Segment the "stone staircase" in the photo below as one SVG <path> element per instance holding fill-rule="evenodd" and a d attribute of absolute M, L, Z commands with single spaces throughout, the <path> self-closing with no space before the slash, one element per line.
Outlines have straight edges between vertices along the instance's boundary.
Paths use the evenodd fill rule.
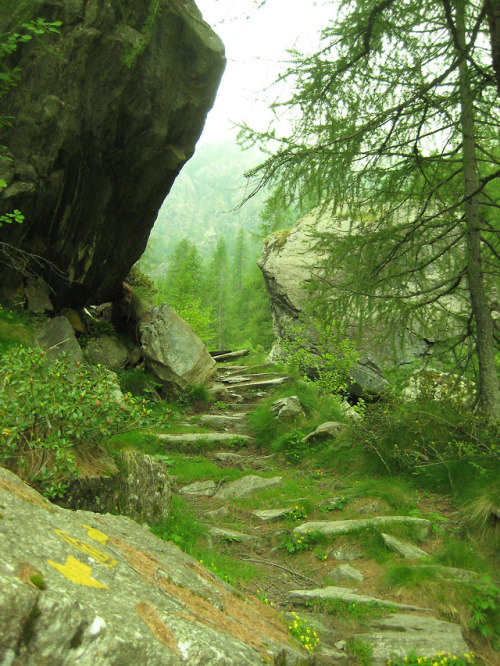
<path fill-rule="evenodd" d="M 315 505 L 309 498 L 330 493 L 355 493 L 355 480 L 349 485 L 342 479 L 306 476 L 300 467 L 290 467 L 277 455 L 265 455 L 254 446 L 246 424 L 247 415 L 257 402 L 288 382 L 289 378 L 265 366 L 224 365 L 220 367 L 215 391 L 219 397 L 218 410 L 191 417 L 183 434 L 158 436 L 167 446 L 200 441 L 209 444 L 204 455 L 219 466 L 241 472 L 237 479 L 217 481 L 205 478 L 174 488 L 188 503 L 196 519 L 207 526 L 207 561 L 214 547 L 254 565 L 263 573 L 259 582 L 242 585 L 244 593 L 257 595 L 283 612 L 285 621 L 318 635 L 320 641 L 314 651 L 317 664 L 357 664 L 351 645 L 369 644 L 371 651 L 371 664 L 385 664 L 394 654 L 404 657 L 412 648 L 421 656 L 431 656 L 443 651 L 459 656 L 469 651 L 458 625 L 438 619 L 428 604 L 414 603 L 405 592 L 388 594 L 381 583 L 379 566 L 350 537 L 361 529 L 382 530 L 389 550 L 404 562 L 425 558 L 432 548 L 433 533 L 431 523 L 427 519 L 401 515 L 374 515 L 370 517 L 350 511 L 349 519 L 344 519 L 342 509 L 329 511 L 339 504 L 339 497 L 330 497 Z M 286 493 L 287 480 L 295 482 L 302 473 L 305 479 L 299 497 L 288 497 Z M 395 525 L 407 528 L 423 548 L 390 534 Z M 312 535 L 323 535 L 322 550 L 305 548 Z M 189 432 L 190 425 L 201 425 L 211 432 L 199 433 Z M 326 514 L 333 519 L 318 520 Z M 377 501 L 370 508 L 376 513 Z"/>

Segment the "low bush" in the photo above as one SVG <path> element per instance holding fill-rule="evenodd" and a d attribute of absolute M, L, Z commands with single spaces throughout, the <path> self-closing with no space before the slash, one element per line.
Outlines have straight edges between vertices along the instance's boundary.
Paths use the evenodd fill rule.
<path fill-rule="evenodd" d="M 87 367 L 62 355 L 55 361 L 50 360 L 46 352 L 40 349 L 13 347 L 1 356 L 0 401 L 0 463 L 16 472 L 48 497 L 57 497 L 63 494 L 69 478 L 77 474 L 75 456 L 79 448 L 91 449 L 97 447 L 114 433 L 148 424 L 149 410 L 146 400 L 138 401 L 119 392 L 111 374 L 103 368 Z"/>
<path fill-rule="evenodd" d="M 349 429 L 342 437 L 355 447 L 370 453 L 377 465 L 379 471 L 393 473 L 402 472 L 410 475 L 421 485 L 436 491 L 441 491 L 465 498 L 477 482 L 483 487 L 494 481 L 500 466 L 500 426 L 483 422 L 464 405 L 446 400 L 435 401 L 423 398 L 412 402 L 405 402 L 393 396 L 367 407 L 364 419 L 352 424 Z"/>

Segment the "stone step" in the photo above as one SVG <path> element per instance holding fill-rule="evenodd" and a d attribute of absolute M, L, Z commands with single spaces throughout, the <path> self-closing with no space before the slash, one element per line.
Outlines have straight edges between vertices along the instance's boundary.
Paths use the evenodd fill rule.
<path fill-rule="evenodd" d="M 424 551 L 413 544 L 396 538 L 394 536 L 382 533 L 382 538 L 385 544 L 391 551 L 395 552 L 405 559 L 413 560 L 418 559 L 427 558 L 428 554 Z"/>
<path fill-rule="evenodd" d="M 279 509 L 257 510 L 250 513 L 264 522 L 274 522 L 284 517 L 293 513 L 294 508 L 288 507 L 290 508 Z"/>
<path fill-rule="evenodd" d="M 260 538 L 258 537 L 239 532 L 239 531 L 216 527 L 209 527 L 208 533 L 213 537 L 219 540 L 230 542 L 238 542 L 250 545 L 251 544 L 256 545 L 260 542 Z"/>
<path fill-rule="evenodd" d="M 250 374 L 265 371 L 273 367 L 272 364 L 266 363 L 265 364 L 249 365 L 226 365 L 218 368 L 218 376 L 229 376 L 233 374 L 239 373 Z"/>
<path fill-rule="evenodd" d="M 247 382 L 252 382 L 266 380 L 266 379 L 281 378 L 285 376 L 281 373 L 268 372 L 266 373 L 239 373 L 233 374 L 229 376 L 220 376 L 219 379 L 221 383 L 230 385 Z"/>
<path fill-rule="evenodd" d="M 274 487 L 283 483 L 283 477 L 265 478 L 253 475 L 247 475 L 239 479 L 227 483 L 221 486 L 221 482 L 217 484 L 212 480 L 197 481 L 183 487 L 179 492 L 183 495 L 214 497 L 220 499 L 245 497 L 265 488 Z"/>
<path fill-rule="evenodd" d="M 238 351 L 223 353 L 211 352 L 212 358 L 218 363 L 223 362 L 234 359 L 243 357 L 248 356 L 250 350 L 248 349 L 238 350 Z"/>
<path fill-rule="evenodd" d="M 205 442 L 211 444 L 222 444 L 236 439 L 246 442 L 252 441 L 252 438 L 246 435 L 230 433 L 189 433 L 173 434 L 161 433 L 157 435 L 158 439 L 166 444 L 170 444 L 174 445 L 179 444 L 187 444 L 197 442 Z"/>
<path fill-rule="evenodd" d="M 292 531 L 296 534 L 304 534 L 308 532 L 317 532 L 327 535 L 335 535 L 344 534 L 355 531 L 361 528 L 372 527 L 379 527 L 392 524 L 402 524 L 410 526 L 416 530 L 419 539 L 423 540 L 429 537 L 432 529 L 432 525 L 430 521 L 426 519 L 404 516 L 380 516 L 366 519 L 361 519 L 330 521 L 313 521 L 301 524 Z"/>
<path fill-rule="evenodd" d="M 197 417 L 199 424 L 208 428 L 221 429 L 236 428 L 244 426 L 246 413 L 235 413 L 231 415 L 227 414 L 207 414 Z"/>
<path fill-rule="evenodd" d="M 288 600 L 293 603 L 305 604 L 316 601 L 332 601 L 339 600 L 347 603 L 366 604 L 377 604 L 383 606 L 396 608 L 404 610 L 421 611 L 428 611 L 429 609 L 407 604 L 400 603 L 356 593 L 349 588 L 338 587 L 334 586 L 328 586 L 328 587 L 309 590 L 293 590 L 288 593 Z"/>
<path fill-rule="evenodd" d="M 245 381 L 230 385 L 232 390 L 239 389 L 247 389 L 269 388 L 281 385 L 290 381 L 292 381 L 290 377 L 281 376 L 273 379 L 254 381 Z"/>

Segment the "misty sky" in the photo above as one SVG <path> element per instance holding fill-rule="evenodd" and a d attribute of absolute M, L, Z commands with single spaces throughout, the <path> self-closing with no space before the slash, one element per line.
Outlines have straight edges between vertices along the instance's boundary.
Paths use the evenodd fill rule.
<path fill-rule="evenodd" d="M 267 0 L 260 9 L 256 9 L 254 0 L 195 0 L 205 19 L 213 28 L 225 43 L 228 63 L 218 94 L 215 105 L 209 115 L 201 141 L 204 143 L 234 137 L 237 131 L 231 128 L 231 122 L 246 122 L 256 129 L 265 129 L 272 116 L 268 106 L 277 96 L 280 89 L 271 85 L 282 70 L 286 69 L 287 49 L 296 48 L 304 52 L 317 50 L 319 31 L 332 13 L 332 1 L 324 0 Z"/>

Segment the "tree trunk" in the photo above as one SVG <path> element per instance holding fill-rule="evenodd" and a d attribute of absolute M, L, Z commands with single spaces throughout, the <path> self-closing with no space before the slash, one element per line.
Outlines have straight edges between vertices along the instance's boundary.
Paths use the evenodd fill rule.
<path fill-rule="evenodd" d="M 500 4 L 499 0 L 486 0 L 486 9 L 488 18 L 490 37 L 490 41 L 492 56 L 492 61 L 496 79 L 498 94 L 500 98 Z"/>
<path fill-rule="evenodd" d="M 472 314 L 476 325 L 476 348 L 478 359 L 479 375 L 478 398 L 487 420 L 494 421 L 500 418 L 500 386 L 495 366 L 494 349 L 494 326 L 485 286 L 481 252 L 481 221 L 477 191 L 479 187 L 475 148 L 475 136 L 473 98 L 471 91 L 469 71 L 467 60 L 463 57 L 459 69 L 459 80 L 463 145 L 462 157 L 463 161 L 465 208 L 467 270 L 468 274 L 468 285 L 471 301 Z M 465 47 L 465 23 L 464 0 L 457 0 L 456 22 L 458 41 L 458 48 L 461 52 Z"/>

